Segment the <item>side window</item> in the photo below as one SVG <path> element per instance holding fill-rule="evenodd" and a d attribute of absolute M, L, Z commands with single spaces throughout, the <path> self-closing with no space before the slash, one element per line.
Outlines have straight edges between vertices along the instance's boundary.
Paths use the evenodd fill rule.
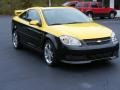
<path fill-rule="evenodd" d="M 27 12 L 24 12 L 21 16 L 20 14 L 20 18 L 25 19 L 26 21 L 27 16 Z"/>
<path fill-rule="evenodd" d="M 73 2 L 69 4 L 69 6 L 74 7 L 76 6 L 77 2 Z"/>
<path fill-rule="evenodd" d="M 40 18 L 36 10 L 29 10 L 28 13 L 27 19 L 31 21 L 32 20 L 38 20 L 39 22 Z"/>
<path fill-rule="evenodd" d="M 77 3 L 76 6 L 77 8 L 81 8 L 82 6 L 82 4 L 81 3 Z"/>
<path fill-rule="evenodd" d="M 69 6 L 74 7 L 75 7 L 75 4 L 72 4 Z"/>
<path fill-rule="evenodd" d="M 38 20 L 39 22 L 40 18 L 36 10 L 30 10 L 28 11 L 27 11 L 20 16 L 20 18 L 21 18 L 28 21 L 34 20 Z"/>
<path fill-rule="evenodd" d="M 84 3 L 84 7 L 89 7 L 89 4 L 88 3 Z"/>
<path fill-rule="evenodd" d="M 98 7 L 97 3 L 93 3 L 92 2 L 91 7 L 95 8 L 99 8 Z"/>

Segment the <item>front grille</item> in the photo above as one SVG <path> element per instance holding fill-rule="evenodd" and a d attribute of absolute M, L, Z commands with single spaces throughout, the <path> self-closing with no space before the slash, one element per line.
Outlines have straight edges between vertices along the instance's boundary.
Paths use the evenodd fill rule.
<path fill-rule="evenodd" d="M 85 44 L 89 46 L 90 45 L 98 45 L 107 44 L 111 42 L 111 38 L 110 37 L 106 37 L 106 38 L 92 39 L 90 39 L 84 40 Z"/>
<path fill-rule="evenodd" d="M 89 58 L 94 60 L 95 59 L 100 59 L 104 58 L 113 57 L 114 56 L 113 52 L 109 52 L 107 53 L 100 53 L 92 55 L 88 55 L 88 59 Z"/>
<path fill-rule="evenodd" d="M 99 53 L 93 54 L 95 53 L 89 54 L 88 54 L 77 56 L 69 55 L 65 57 L 66 61 L 83 61 L 96 60 L 98 59 L 99 61 L 101 59 L 113 57 L 115 54 L 114 53 L 116 52 L 108 52 L 106 53 Z"/>

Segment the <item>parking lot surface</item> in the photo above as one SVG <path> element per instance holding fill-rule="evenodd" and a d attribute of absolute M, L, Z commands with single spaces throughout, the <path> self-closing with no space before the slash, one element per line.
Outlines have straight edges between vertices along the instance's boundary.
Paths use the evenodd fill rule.
<path fill-rule="evenodd" d="M 73 65 L 63 64 L 58 67 L 54 68 L 48 67 L 41 58 L 40 54 L 32 50 L 26 48 L 22 50 L 15 50 L 12 45 L 11 40 L 11 18 L 8 16 L 0 16 L 0 90 L 120 90 L 120 58 L 114 60 L 108 63 L 93 63 L 87 64 Z M 102 20 L 97 20 L 95 21 L 106 26 L 112 29 L 116 33 L 119 40 L 120 42 L 120 20 L 111 20 L 106 19 Z"/>

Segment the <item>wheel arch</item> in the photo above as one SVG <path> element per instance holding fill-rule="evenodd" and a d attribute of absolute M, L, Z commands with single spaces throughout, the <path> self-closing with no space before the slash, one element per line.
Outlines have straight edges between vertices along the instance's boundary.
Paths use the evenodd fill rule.
<path fill-rule="evenodd" d="M 46 34 L 45 37 L 43 45 L 44 47 L 44 45 L 47 40 L 50 40 L 52 42 L 56 49 L 60 48 L 59 47 L 59 43 L 60 39 L 59 41 L 58 37 L 55 36 L 50 34 Z"/>
<path fill-rule="evenodd" d="M 111 13 L 115 13 L 113 14 L 117 15 L 117 11 L 113 10 L 111 11 L 109 12 Z"/>
<path fill-rule="evenodd" d="M 11 27 L 12 33 L 18 28 L 15 26 L 15 21 L 13 19 L 12 21 Z"/>
<path fill-rule="evenodd" d="M 93 14 L 93 12 L 91 11 L 86 11 L 86 14 L 90 13 Z"/>

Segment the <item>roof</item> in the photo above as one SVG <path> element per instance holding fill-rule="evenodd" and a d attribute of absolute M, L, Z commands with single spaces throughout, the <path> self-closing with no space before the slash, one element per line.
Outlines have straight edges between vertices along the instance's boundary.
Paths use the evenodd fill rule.
<path fill-rule="evenodd" d="M 72 8 L 70 7 L 32 7 L 27 9 L 53 9 L 66 8 Z"/>

